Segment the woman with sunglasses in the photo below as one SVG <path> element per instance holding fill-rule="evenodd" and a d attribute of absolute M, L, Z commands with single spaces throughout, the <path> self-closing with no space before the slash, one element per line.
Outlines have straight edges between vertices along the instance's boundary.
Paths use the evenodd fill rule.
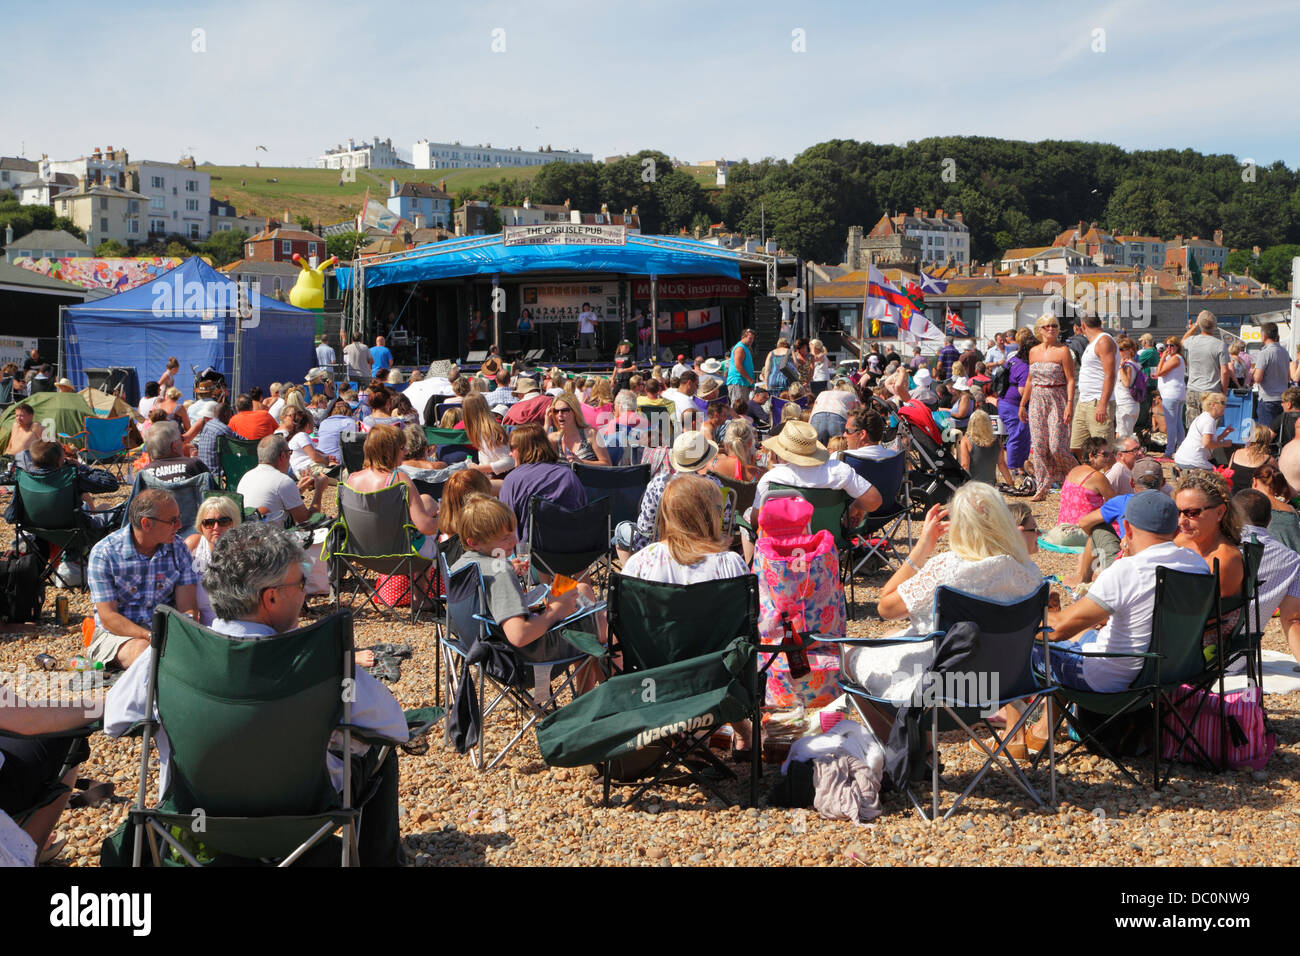
<path fill-rule="evenodd" d="M 549 437 L 560 459 L 566 461 L 578 461 L 611 467 L 612 461 L 608 452 L 596 431 L 587 424 L 581 405 L 573 394 L 566 392 L 556 397 L 547 416 L 551 431 Z"/>
<path fill-rule="evenodd" d="M 1038 490 L 1032 501 L 1045 501 L 1053 483 L 1063 483 L 1069 472 L 1079 464 L 1070 450 L 1070 427 L 1075 394 L 1075 375 L 1073 358 L 1068 347 L 1061 342 L 1059 320 L 1050 312 L 1039 317 L 1034 327 L 1038 341 L 1029 352 L 1030 374 L 1021 392 L 1019 419 L 1029 424 L 1036 482 Z"/>
<path fill-rule="evenodd" d="M 196 532 L 185 539 L 185 544 L 192 556 L 194 569 L 200 580 L 197 586 L 196 600 L 200 623 L 209 627 L 215 617 L 207 594 L 202 584 L 202 576 L 210 561 L 213 548 L 218 540 L 232 528 L 239 525 L 242 519 L 240 510 L 232 498 L 223 495 L 205 498 L 200 504 L 196 514 L 195 525 Z"/>
<path fill-rule="evenodd" d="M 1230 491 L 1227 481 L 1220 475 L 1211 471 L 1195 469 L 1184 472 L 1175 485 L 1174 498 L 1179 514 L 1179 529 L 1174 544 L 1191 549 L 1201 556 L 1213 570 L 1215 560 L 1219 561 L 1219 591 L 1224 613 L 1223 622 L 1212 620 L 1207 627 L 1205 641 L 1207 646 L 1219 643 L 1218 635 L 1221 629 L 1225 638 L 1234 624 L 1240 609 L 1238 605 L 1243 588 L 1244 566 L 1239 544 L 1241 528 L 1238 513 L 1229 505 Z"/>

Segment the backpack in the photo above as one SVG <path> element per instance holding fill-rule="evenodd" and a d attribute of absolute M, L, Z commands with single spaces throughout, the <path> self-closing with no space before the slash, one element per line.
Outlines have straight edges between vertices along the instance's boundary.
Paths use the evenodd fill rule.
<path fill-rule="evenodd" d="M 1131 382 L 1128 388 L 1130 395 L 1135 403 L 1141 404 L 1145 400 L 1147 389 L 1147 377 L 1139 365 L 1131 360 L 1124 364 L 1131 368 L 1133 373 Z"/>
<path fill-rule="evenodd" d="M 1005 363 L 996 367 L 991 376 L 990 386 L 994 394 L 999 398 L 1004 397 L 1011 386 L 1010 373 Z"/>
<path fill-rule="evenodd" d="M 38 621 L 45 599 L 45 586 L 41 576 L 42 563 L 37 554 L 30 552 L 19 556 L 12 551 L 0 559 L 0 621 L 7 623 L 25 623 Z"/>

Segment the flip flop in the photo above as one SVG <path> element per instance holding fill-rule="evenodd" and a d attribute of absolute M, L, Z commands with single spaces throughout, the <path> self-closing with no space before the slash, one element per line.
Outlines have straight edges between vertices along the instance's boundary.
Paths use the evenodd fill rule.
<path fill-rule="evenodd" d="M 36 864 L 41 865 L 49 863 L 58 858 L 67 843 L 67 836 L 58 839 L 43 850 L 39 852 L 36 858 Z"/>
<path fill-rule="evenodd" d="M 68 807 L 75 809 L 89 807 L 97 807 L 112 799 L 115 792 L 115 784 L 111 782 L 98 782 L 88 778 L 78 778 L 76 782 L 78 792 L 74 793 L 69 800 Z"/>

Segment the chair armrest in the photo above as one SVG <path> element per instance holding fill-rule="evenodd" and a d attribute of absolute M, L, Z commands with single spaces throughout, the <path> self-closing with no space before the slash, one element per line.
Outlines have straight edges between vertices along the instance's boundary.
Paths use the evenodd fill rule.
<path fill-rule="evenodd" d="M 942 632 L 936 631 L 924 636 L 902 636 L 869 638 L 845 636 L 841 637 L 818 635 L 817 642 L 821 643 L 843 645 L 847 647 L 862 646 L 885 646 L 897 644 L 918 644 L 935 640 L 943 636 Z"/>
<path fill-rule="evenodd" d="M 1132 652 L 1128 653 L 1118 652 L 1084 651 L 1069 647 L 1062 643 L 1048 642 L 1054 653 L 1060 653 L 1083 657 L 1122 659 L 1157 659 L 1163 656 L 1152 652 Z"/>

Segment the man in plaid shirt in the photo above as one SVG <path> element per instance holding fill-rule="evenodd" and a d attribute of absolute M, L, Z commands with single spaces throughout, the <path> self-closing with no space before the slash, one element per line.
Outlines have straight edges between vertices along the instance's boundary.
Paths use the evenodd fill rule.
<path fill-rule="evenodd" d="M 172 493 L 161 489 L 146 489 L 135 496 L 128 510 L 128 526 L 104 538 L 91 549 L 86 576 L 95 613 L 95 629 L 86 654 L 91 660 L 126 668 L 150 645 L 152 617 L 155 607 L 166 603 L 197 618 L 196 599 L 198 577 L 193 568 L 192 557 L 177 533 L 180 529 L 179 507 Z"/>
<path fill-rule="evenodd" d="M 222 436 L 237 437 L 227 424 L 231 416 L 230 406 L 222 402 L 208 420 L 195 440 L 195 451 L 198 458 L 219 481 L 222 474 L 218 450 L 218 438 Z"/>

